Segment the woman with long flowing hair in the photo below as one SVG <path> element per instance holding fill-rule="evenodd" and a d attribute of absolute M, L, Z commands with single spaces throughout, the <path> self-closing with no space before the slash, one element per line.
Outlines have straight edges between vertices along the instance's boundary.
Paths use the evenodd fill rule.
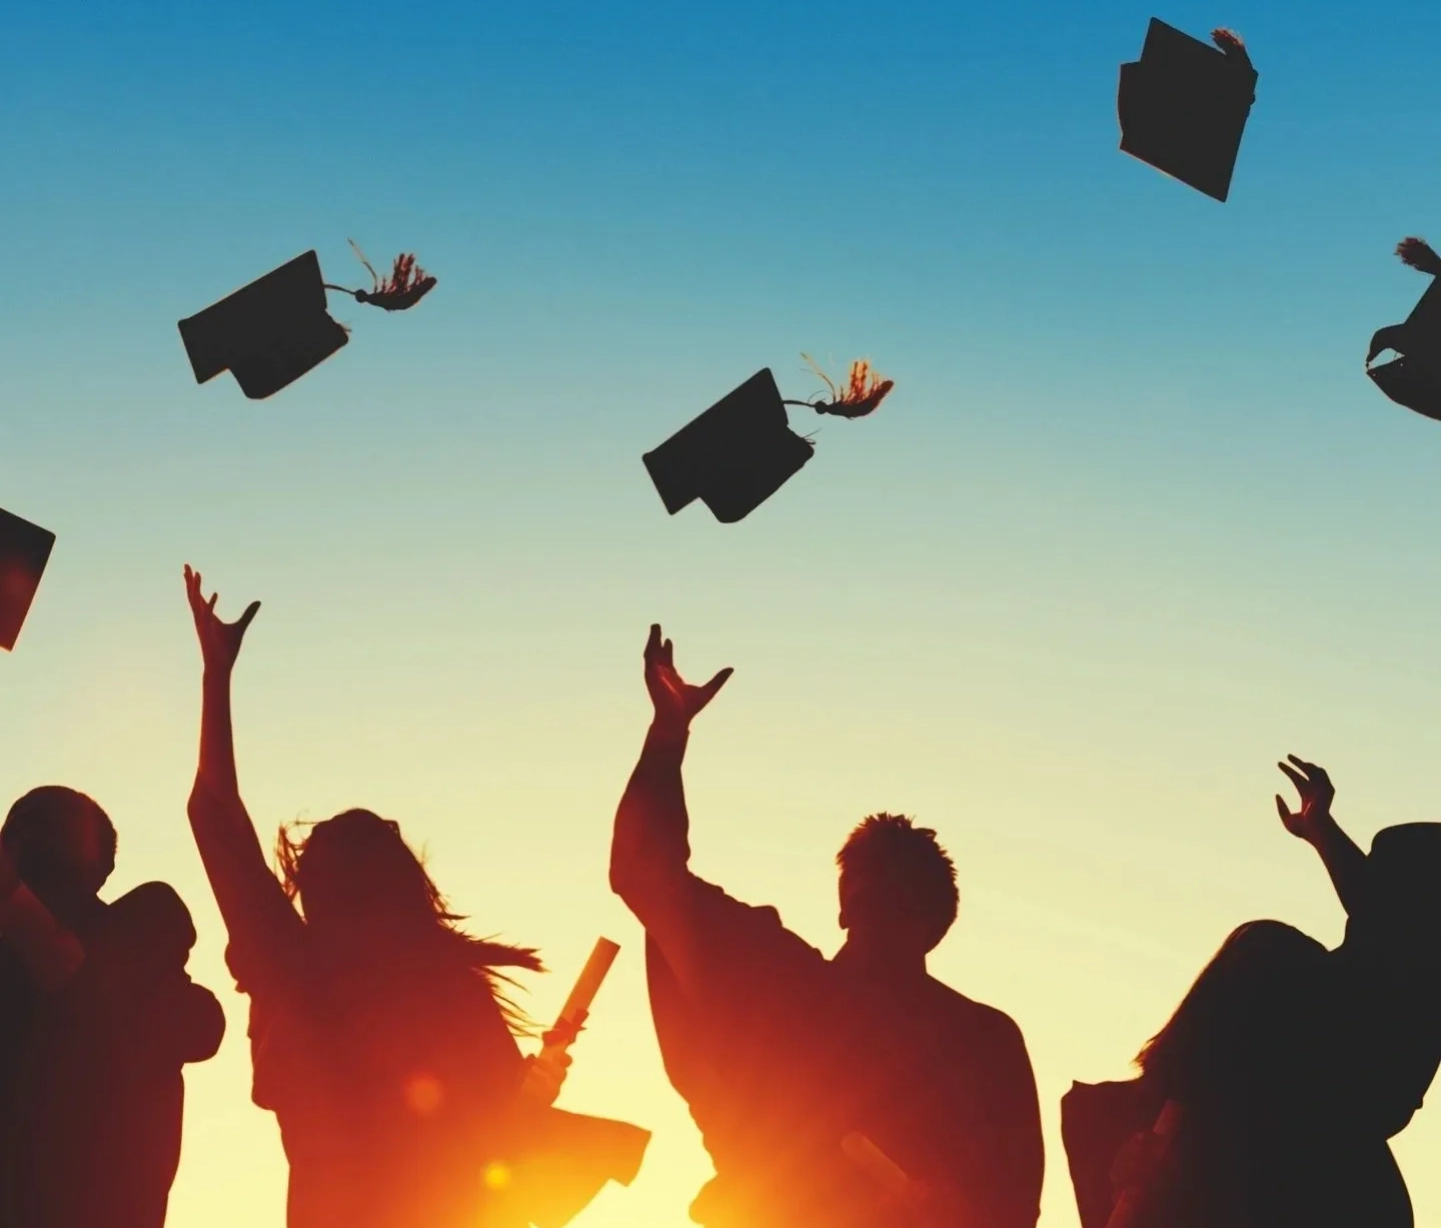
<path fill-rule="evenodd" d="M 1129 1082 L 1074 1086 L 1063 1101 L 1063 1134 L 1083 1228 L 1385 1228 L 1399 1228 L 1372 1155 L 1355 1145 L 1334 1082 L 1347 1056 L 1337 1053 L 1329 1024 L 1334 1014 L 1327 951 L 1320 943 L 1285 923 L 1263 919 L 1234 929 L 1195 981 L 1165 1026 L 1143 1046 L 1135 1061 L 1141 1076 Z"/>
<path fill-rule="evenodd" d="M 241 991 L 250 995 L 254 1101 L 276 1115 L 289 1165 L 288 1228 L 493 1228 L 563 1224 L 590 1201 L 607 1179 L 630 1182 L 649 1135 L 633 1126 L 553 1110 L 567 1060 L 526 1059 L 516 1039 L 534 1030 L 505 994 L 511 969 L 541 970 L 536 952 L 467 935 L 395 824 L 367 810 L 350 810 L 314 825 L 302 840 L 282 830 L 278 846 L 279 874 L 272 871 L 239 793 L 232 734 L 230 680 L 243 637 L 260 606 L 255 601 L 235 623 L 223 623 L 201 591 L 201 576 L 186 566 L 184 578 L 205 665 L 199 765 L 188 808 L 191 826 L 230 939 L 227 957 Z"/>

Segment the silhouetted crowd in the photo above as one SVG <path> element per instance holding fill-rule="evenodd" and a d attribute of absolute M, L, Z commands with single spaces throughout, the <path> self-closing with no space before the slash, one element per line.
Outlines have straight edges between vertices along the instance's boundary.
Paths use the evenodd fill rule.
<path fill-rule="evenodd" d="M 934 980 L 926 962 L 958 916 L 956 869 L 933 831 L 889 812 L 863 818 L 838 853 L 841 950 L 831 958 L 787 928 L 775 908 L 744 903 L 692 871 L 683 765 L 692 723 L 731 675 L 685 683 L 658 625 L 644 648 L 644 678 L 655 713 L 615 816 L 609 883 L 643 927 L 650 1008 L 667 1077 L 689 1108 L 715 1169 L 689 1210 L 704 1228 L 1035 1228 L 1045 1163 L 1037 1090 L 1023 1034 L 1011 1016 Z M 203 661 L 199 759 L 187 817 L 228 936 L 227 964 L 248 1004 L 254 1104 L 275 1115 L 289 1167 L 288 1228 L 561 1228 L 611 1182 L 629 1186 L 642 1166 L 651 1135 L 637 1126 L 554 1108 L 588 1004 L 616 948 L 603 942 L 536 1055 L 519 1047 L 536 1029 L 508 996 L 518 972 L 541 970 L 537 952 L 468 935 L 395 822 L 359 809 L 280 835 L 269 858 L 241 798 L 232 737 L 231 676 L 258 602 L 227 624 L 188 566 L 184 577 Z M 1412 1205 L 1389 1145 L 1420 1106 L 1441 1061 L 1441 823 L 1387 827 L 1364 854 L 1335 821 L 1326 771 L 1293 756 L 1279 765 L 1300 796 L 1295 811 L 1278 795 L 1280 821 L 1318 853 L 1347 915 L 1346 940 L 1334 951 L 1279 920 L 1251 920 L 1233 931 L 1138 1056 L 1132 1081 L 1073 1086 L 1060 1105 L 1066 1157 L 1083 1228 L 1412 1228 Z M 218 1000 L 185 971 L 196 934 L 187 907 L 168 885 L 151 882 L 108 904 L 100 894 L 116 862 L 117 834 L 103 808 L 75 789 L 45 785 L 15 801 L 0 833 L 0 1228 L 162 1228 L 181 1149 L 185 1068 L 218 1052 L 226 1026 Z M 1259 78 L 1239 35 L 1216 29 L 1211 47 L 1153 18 L 1141 59 L 1122 66 L 1117 104 L 1123 151 L 1224 202 Z M 178 325 L 198 383 L 230 370 L 247 398 L 265 399 L 302 377 L 347 345 L 350 331 L 327 315 L 327 290 L 394 312 L 412 308 L 437 282 L 403 254 L 383 281 L 357 247 L 374 288 L 354 291 L 324 281 L 316 251 L 307 252 Z M 812 441 L 789 430 L 786 404 L 851 419 L 871 414 L 894 385 L 860 360 L 827 400 L 785 400 L 767 367 L 642 458 L 671 515 L 699 499 L 725 524 L 745 518 L 811 459 Z M 1441 255 L 1410 237 L 1397 250 L 1405 264 L 1438 278 L 1407 321 L 1374 334 L 1367 372 L 1387 397 L 1441 419 L 1441 366 L 1429 356 L 1441 317 Z M 11 649 L 55 540 L 54 534 L 0 510 L 0 649 Z"/>
<path fill-rule="evenodd" d="M 615 817 L 609 883 L 643 926 L 651 1010 L 666 1073 L 698 1126 L 716 1171 L 691 1204 L 692 1221 L 714 1228 L 1034 1228 L 1044 1164 L 1038 1096 L 1023 1034 L 1011 1017 L 930 977 L 926 960 L 958 916 L 956 869 L 934 833 L 899 814 L 870 814 L 850 834 L 837 857 L 842 948 L 830 959 L 784 925 L 776 908 L 743 903 L 692 872 L 682 766 L 692 723 L 731 676 L 723 669 L 703 686 L 684 682 L 658 625 L 644 648 L 644 678 L 655 712 Z M 537 952 L 467 935 L 395 823 L 360 809 L 279 836 L 273 868 L 241 799 L 231 732 L 231 675 L 258 602 L 227 624 L 188 567 L 184 578 L 203 659 L 200 751 L 188 819 L 228 935 L 227 964 L 249 1002 L 254 1104 L 275 1114 L 290 1170 L 287 1221 L 292 1228 L 554 1228 L 571 1221 L 610 1180 L 628 1185 L 641 1167 L 650 1134 L 626 1123 L 555 1109 L 584 1009 L 547 1032 L 538 1056 L 523 1056 L 518 1041 L 535 1030 L 506 994 L 517 972 L 542 968 Z M 1334 951 L 1280 921 L 1254 920 L 1235 929 L 1137 1059 L 1135 1080 L 1072 1088 L 1061 1105 L 1065 1147 L 1083 1228 L 1406 1228 L 1413 1216 L 1389 1143 L 1421 1104 L 1441 1055 L 1441 823 L 1387 827 L 1363 854 L 1332 817 L 1333 788 L 1323 769 L 1294 757 L 1279 765 L 1300 795 L 1296 811 L 1276 797 L 1282 823 L 1318 852 L 1348 917 L 1345 941 Z M 169 886 L 150 882 L 107 904 L 99 896 L 115 864 L 117 834 L 102 807 L 74 789 L 44 785 L 11 805 L 0 836 L 0 1216 L 4 1228 L 161 1228 L 180 1156 L 185 1066 L 214 1056 L 226 1030 L 218 1000 L 185 972 L 196 935 L 186 906 Z"/>

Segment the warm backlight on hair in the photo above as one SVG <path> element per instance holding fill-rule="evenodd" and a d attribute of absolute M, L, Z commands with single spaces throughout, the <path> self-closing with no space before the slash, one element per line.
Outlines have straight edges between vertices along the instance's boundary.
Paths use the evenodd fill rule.
<path fill-rule="evenodd" d="M 440 1105 L 443 1099 L 443 1088 L 439 1081 L 429 1074 L 422 1073 L 411 1076 L 406 1082 L 404 1091 L 406 1103 L 413 1112 L 423 1116 L 433 1113 Z"/>

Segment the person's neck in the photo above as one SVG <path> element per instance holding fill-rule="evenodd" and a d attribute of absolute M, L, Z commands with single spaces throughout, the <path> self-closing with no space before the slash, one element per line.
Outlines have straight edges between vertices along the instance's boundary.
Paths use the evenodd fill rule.
<path fill-rule="evenodd" d="M 878 979 L 901 981 L 923 980 L 928 974 L 925 953 L 899 952 L 868 947 L 849 937 L 832 961 L 840 967 Z"/>

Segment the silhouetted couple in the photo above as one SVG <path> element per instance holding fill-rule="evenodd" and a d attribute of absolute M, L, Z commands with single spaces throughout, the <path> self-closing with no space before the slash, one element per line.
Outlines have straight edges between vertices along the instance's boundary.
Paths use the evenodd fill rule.
<path fill-rule="evenodd" d="M 1287 828 L 1319 852 L 1348 915 L 1346 939 L 1334 953 L 1290 926 L 1274 921 L 1254 921 L 1232 932 L 1162 1031 L 1138 1055 L 1141 1077 L 1128 1083 L 1075 1086 L 1063 1105 L 1063 1128 L 1083 1228 L 1409 1228 L 1414 1220 L 1405 1184 L 1387 1145 L 1418 1109 L 1441 1061 L 1441 824 L 1408 824 L 1379 832 L 1368 857 L 1346 836 L 1330 812 L 1334 791 L 1323 769 L 1293 757 L 1281 766 L 1300 791 L 1302 807 L 1294 813 L 1279 796 L 1276 805 Z"/>
<path fill-rule="evenodd" d="M 224 1015 L 212 993 L 192 983 L 185 968 L 196 937 L 187 908 L 170 887 L 149 882 L 108 905 L 98 897 L 115 864 L 116 832 L 104 810 L 84 794 L 54 786 L 35 789 L 12 805 L 0 834 L 0 1223 L 6 1228 L 161 1228 L 181 1151 L 184 1065 L 213 1057 L 224 1034 Z"/>
<path fill-rule="evenodd" d="M 708 1228 L 876 1228 L 913 1223 L 948 1228 L 1032 1228 L 1038 1218 L 1044 1154 L 1035 1083 L 1021 1032 L 1007 1015 L 962 996 L 929 976 L 925 962 L 958 915 L 955 869 L 931 832 L 898 815 L 874 814 L 855 828 L 840 854 L 840 923 L 847 941 L 831 960 L 784 927 L 775 908 L 744 905 L 690 870 L 689 822 L 681 772 L 691 723 L 732 673 L 724 669 L 704 686 L 686 685 L 674 667 L 672 647 L 653 626 L 643 659 L 654 717 L 615 821 L 610 883 L 645 927 L 651 1006 L 665 1067 L 702 1133 L 717 1174 L 692 1205 L 691 1217 Z"/>

